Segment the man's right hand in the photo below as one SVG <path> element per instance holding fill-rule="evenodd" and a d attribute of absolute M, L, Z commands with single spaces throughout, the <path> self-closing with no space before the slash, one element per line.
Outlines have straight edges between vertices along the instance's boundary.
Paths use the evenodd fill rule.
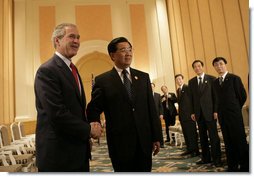
<path fill-rule="evenodd" d="M 100 123 L 98 122 L 91 122 L 90 124 L 91 128 L 91 132 L 90 133 L 92 138 L 96 139 L 100 137 L 102 133 L 102 131 L 103 131 Z"/>
<path fill-rule="evenodd" d="M 195 114 L 191 114 L 191 118 L 193 121 L 197 121 L 196 120 Z"/>

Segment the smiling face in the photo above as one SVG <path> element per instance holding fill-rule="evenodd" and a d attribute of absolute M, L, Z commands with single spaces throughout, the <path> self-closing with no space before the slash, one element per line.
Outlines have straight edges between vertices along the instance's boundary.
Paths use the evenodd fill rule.
<path fill-rule="evenodd" d="M 110 53 L 111 58 L 115 64 L 118 68 L 124 69 L 130 66 L 132 61 L 132 48 L 128 42 L 121 42 L 116 45 L 117 49 L 115 52 Z"/>
<path fill-rule="evenodd" d="M 181 86 L 184 82 L 182 76 L 177 76 L 175 80 L 176 80 L 176 84 L 179 86 Z"/>
<path fill-rule="evenodd" d="M 203 67 L 201 63 L 202 62 L 195 62 L 193 65 L 193 69 L 196 74 L 198 75 L 202 75 L 203 71 Z"/>
<path fill-rule="evenodd" d="M 75 26 L 66 26 L 65 28 L 65 32 L 64 36 L 56 37 L 54 42 L 55 42 L 56 47 L 56 51 L 57 51 L 67 58 L 69 58 L 69 59 L 76 55 L 78 51 L 80 45 L 80 41 L 79 40 L 80 36 L 78 30 Z"/>

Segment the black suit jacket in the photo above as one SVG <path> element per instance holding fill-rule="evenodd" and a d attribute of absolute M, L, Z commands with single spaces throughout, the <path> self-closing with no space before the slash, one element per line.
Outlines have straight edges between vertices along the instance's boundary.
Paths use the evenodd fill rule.
<path fill-rule="evenodd" d="M 191 107 L 190 96 L 190 92 L 188 87 L 185 83 L 182 87 L 181 92 L 179 87 L 177 90 L 177 98 L 179 107 L 178 109 L 179 115 L 179 119 L 181 122 L 186 121 L 192 121 L 191 116 Z"/>
<path fill-rule="evenodd" d="M 44 171 L 70 171 L 81 168 L 90 156 L 89 135 L 90 137 L 90 126 L 85 115 L 85 108 L 86 102 L 82 82 L 81 83 L 82 92 L 81 96 L 71 71 L 65 63 L 56 54 L 53 57 L 39 68 L 36 75 L 34 88 L 35 89 L 37 116 L 36 137 L 36 160 L 38 168 Z M 79 79 L 81 81 L 80 76 Z"/>
<path fill-rule="evenodd" d="M 161 97 L 163 109 L 163 118 L 167 121 L 168 121 L 170 125 L 175 125 L 175 118 L 177 114 L 177 111 L 175 106 L 174 103 L 177 103 L 177 98 L 175 94 L 173 93 L 168 92 L 168 96 L 169 94 L 170 96 L 169 95 L 167 99 L 165 95 L 162 95 Z M 168 104 L 168 109 L 167 106 L 167 102 Z"/>
<path fill-rule="evenodd" d="M 215 112 L 218 112 L 219 116 L 219 119 L 220 123 L 225 124 L 225 123 L 230 124 L 237 122 L 238 125 L 242 124 L 242 107 L 247 99 L 246 92 L 243 85 L 241 80 L 240 77 L 230 73 L 228 73 L 225 78 L 221 86 L 219 84 L 219 79 L 217 78 L 214 83 L 214 88 L 216 96 L 215 108 Z"/>
<path fill-rule="evenodd" d="M 203 86 L 201 91 L 199 91 L 197 77 L 195 77 L 190 80 L 189 81 L 189 86 L 191 98 L 191 113 L 194 114 L 195 114 L 197 120 L 199 119 L 201 111 L 202 110 L 204 118 L 206 121 L 210 121 L 214 120 L 213 116 L 214 110 L 214 100 L 212 88 L 212 84 L 213 82 L 216 78 L 213 76 L 205 74 L 203 81 Z"/>
<path fill-rule="evenodd" d="M 132 80 L 132 93 L 133 97 L 131 101 L 129 98 L 127 92 L 115 68 L 96 77 L 92 93 L 92 99 L 87 108 L 87 115 L 90 122 L 99 120 L 101 112 L 104 112 L 106 120 L 106 130 L 109 155 L 112 158 L 123 160 L 133 158 L 134 156 L 138 140 L 144 153 L 150 156 L 152 153 L 152 142 L 159 141 L 160 137 L 159 120 L 156 113 L 155 105 L 152 93 L 149 76 L 148 74 L 131 68 L 130 69 Z"/>
<path fill-rule="evenodd" d="M 163 115 L 163 108 L 161 100 L 161 97 L 159 93 L 154 92 L 154 96 L 153 94 L 155 103 L 156 110 L 158 117 L 161 115 Z"/>

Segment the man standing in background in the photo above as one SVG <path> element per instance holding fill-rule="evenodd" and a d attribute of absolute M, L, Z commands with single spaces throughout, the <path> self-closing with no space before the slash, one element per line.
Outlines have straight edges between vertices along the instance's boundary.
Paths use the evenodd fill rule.
<path fill-rule="evenodd" d="M 191 117 L 191 111 L 190 92 L 188 86 L 189 85 L 184 84 L 184 76 L 181 74 L 177 74 L 175 77 L 176 83 L 178 86 L 177 93 L 177 97 L 179 108 L 178 106 L 179 117 L 179 121 L 180 121 L 184 137 L 187 149 L 187 151 L 180 155 L 190 155 L 194 157 L 199 155 L 198 138 L 197 130 L 196 125 L 196 121 L 192 120 Z"/>
<path fill-rule="evenodd" d="M 170 142 L 169 127 L 170 126 L 174 126 L 175 124 L 177 112 L 176 108 L 174 104 L 177 103 L 177 99 L 175 94 L 170 92 L 168 92 L 168 89 L 165 85 L 161 87 L 161 92 L 162 90 L 163 94 L 161 98 L 163 107 L 163 117 L 165 122 L 166 132 L 166 138 L 167 138 L 165 142 Z M 175 140 L 170 140 L 173 141 Z"/>
<path fill-rule="evenodd" d="M 191 118 L 198 123 L 199 134 L 202 152 L 202 156 L 201 160 L 196 163 L 199 164 L 206 164 L 211 162 L 211 160 L 216 167 L 221 166 L 221 157 L 220 140 L 218 135 L 217 126 L 217 118 L 214 113 L 214 101 L 213 96 L 212 85 L 215 79 L 215 77 L 204 73 L 203 69 L 204 63 L 200 60 L 195 60 L 192 64 L 192 68 L 197 75 L 189 81 L 190 94 L 192 110 L 191 108 Z"/>
<path fill-rule="evenodd" d="M 235 172 L 239 171 L 242 172 L 249 172 L 249 148 L 247 143 L 242 113 L 242 108 L 247 98 L 245 89 L 241 80 L 239 76 L 229 73 L 226 66 L 227 62 L 225 58 L 221 57 L 216 57 L 213 61 L 213 65 L 219 76 L 214 83 L 214 87 L 216 98 L 216 102 L 215 111 L 218 117 L 221 128 L 224 141 L 225 145 L 228 168 L 228 171 Z"/>

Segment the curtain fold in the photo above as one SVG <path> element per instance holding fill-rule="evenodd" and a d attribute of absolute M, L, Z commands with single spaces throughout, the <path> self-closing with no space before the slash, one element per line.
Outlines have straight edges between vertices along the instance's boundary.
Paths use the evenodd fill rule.
<path fill-rule="evenodd" d="M 9 124 L 14 121 L 15 108 L 14 95 L 14 50 L 13 33 L 14 35 L 13 26 L 13 0 L 0 0 L 0 124 Z"/>

